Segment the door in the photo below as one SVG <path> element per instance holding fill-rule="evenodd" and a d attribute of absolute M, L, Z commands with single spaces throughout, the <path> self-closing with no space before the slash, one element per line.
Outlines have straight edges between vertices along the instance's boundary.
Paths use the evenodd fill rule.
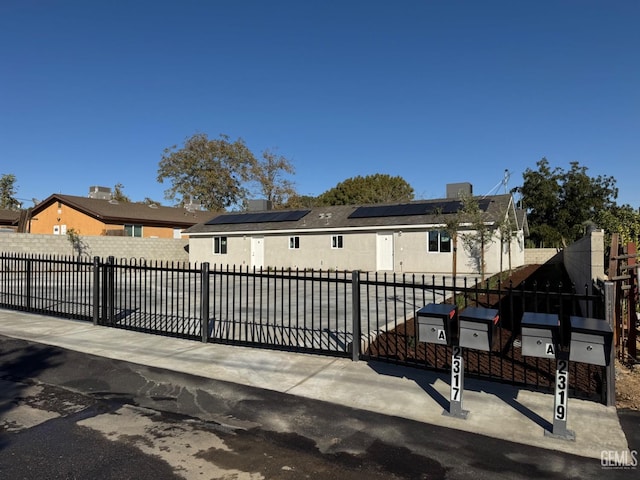
<path fill-rule="evenodd" d="M 394 260 L 393 237 L 393 233 L 377 233 L 377 247 L 376 252 L 377 266 L 377 270 L 382 271 L 394 271 Z"/>
<path fill-rule="evenodd" d="M 264 237 L 261 236 L 257 237 L 251 237 L 251 267 L 258 269 L 264 268 Z"/>

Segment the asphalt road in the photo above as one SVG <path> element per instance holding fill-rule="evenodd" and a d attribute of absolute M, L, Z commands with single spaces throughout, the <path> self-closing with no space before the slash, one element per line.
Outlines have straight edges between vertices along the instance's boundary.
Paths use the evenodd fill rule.
<path fill-rule="evenodd" d="M 314 400 L 117 361 L 0 336 L 0 478 L 15 479 L 263 479 L 518 479 L 562 479 L 637 478 L 637 470 L 605 469 L 598 460 L 551 451 L 398 418 L 353 409 Z M 631 413 L 622 419 L 632 434 L 640 431 L 639 417 Z M 638 449 L 637 436 L 629 440 L 630 448 Z"/>

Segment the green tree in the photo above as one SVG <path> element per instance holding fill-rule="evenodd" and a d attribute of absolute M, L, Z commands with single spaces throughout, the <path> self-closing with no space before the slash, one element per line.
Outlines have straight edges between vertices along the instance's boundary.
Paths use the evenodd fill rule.
<path fill-rule="evenodd" d="M 458 214 L 458 224 L 466 230 L 460 235 L 463 246 L 470 256 L 476 263 L 477 270 L 481 276 L 481 280 L 484 281 L 486 276 L 486 261 L 485 259 L 486 249 L 494 235 L 494 230 L 488 223 L 488 219 L 486 213 L 482 211 L 479 205 L 478 199 L 469 195 L 462 195 L 460 198 L 462 203 L 462 207 Z"/>
<path fill-rule="evenodd" d="M 452 276 L 454 279 L 457 275 L 457 256 L 458 232 L 460 228 L 461 220 L 460 212 L 453 214 L 444 214 L 441 209 L 438 209 L 437 216 L 444 227 L 443 226 L 444 231 L 448 234 L 451 239 L 452 249 Z"/>
<path fill-rule="evenodd" d="M 537 164 L 537 170 L 526 169 L 523 175 L 523 185 L 518 189 L 522 196 L 522 202 L 527 211 L 530 230 L 530 241 L 534 246 L 555 247 L 565 246 L 584 235 L 585 225 L 596 220 L 601 212 L 613 207 L 618 194 L 613 177 L 607 176 L 589 177 L 586 167 L 580 166 L 578 162 L 572 162 L 568 172 L 558 167 L 551 169 L 547 158 L 542 158 Z"/>
<path fill-rule="evenodd" d="M 16 183 L 16 177 L 12 174 L 3 174 L 0 178 L 0 209 L 20 209 L 21 204 L 15 197 L 17 190 L 15 185 Z"/>
<path fill-rule="evenodd" d="M 221 210 L 232 205 L 241 204 L 247 197 L 246 182 L 251 181 L 257 160 L 241 138 L 231 142 L 228 136 L 222 134 L 219 139 L 209 140 L 206 134 L 195 134 L 185 140 L 184 146 L 179 149 L 175 146 L 165 149 L 159 165 L 157 180 L 162 183 L 166 180 L 171 180 L 171 186 L 165 193 L 168 200 L 176 201 L 181 205 L 189 198 L 199 201 L 206 210 Z"/>
<path fill-rule="evenodd" d="M 113 190 L 112 199 L 117 201 L 121 203 L 130 203 L 131 201 L 129 197 L 125 195 L 123 191 L 124 187 L 123 183 L 118 183 L 114 186 Z"/>
<path fill-rule="evenodd" d="M 606 244 L 610 244 L 610 240 L 611 234 L 616 233 L 620 234 L 620 241 L 624 244 L 631 242 L 640 243 L 640 211 L 627 204 L 621 206 L 617 206 L 599 212 L 595 224 L 599 227 L 604 229 L 608 237 Z"/>
<path fill-rule="evenodd" d="M 253 171 L 254 181 L 259 185 L 259 194 L 264 198 L 272 202 L 273 208 L 279 209 L 284 207 L 292 196 L 297 195 L 293 182 L 283 176 L 287 174 L 292 175 L 296 172 L 290 161 L 283 156 L 279 156 L 270 150 L 265 150 L 262 155 L 262 160 L 256 162 Z"/>
<path fill-rule="evenodd" d="M 161 206 L 161 202 L 158 202 L 148 197 L 145 197 L 140 203 L 147 205 L 154 205 Z"/>
<path fill-rule="evenodd" d="M 291 209 L 306 208 L 312 208 L 318 206 L 318 202 L 317 198 L 313 196 L 295 194 L 290 196 L 283 208 Z"/>
<path fill-rule="evenodd" d="M 363 177 L 359 176 L 347 179 L 319 196 L 318 201 L 318 205 L 344 205 L 390 203 L 398 203 L 411 201 L 414 197 L 414 189 L 401 177 L 397 176 L 393 177 L 387 174 L 376 174 Z"/>

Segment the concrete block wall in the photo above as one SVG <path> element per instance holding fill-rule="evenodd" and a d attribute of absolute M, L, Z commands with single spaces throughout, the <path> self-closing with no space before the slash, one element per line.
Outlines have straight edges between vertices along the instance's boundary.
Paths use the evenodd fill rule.
<path fill-rule="evenodd" d="M 125 237 L 93 236 L 80 236 L 80 245 L 83 255 L 90 257 L 96 256 L 104 258 L 111 256 L 120 259 L 139 259 L 184 262 L 189 260 L 187 247 L 188 239 L 137 238 Z M 64 235 L 51 235 L 20 233 L 0 233 L 0 253 L 21 253 L 55 255 L 77 255 L 77 250 L 74 251 L 68 237 Z"/>
<path fill-rule="evenodd" d="M 547 263 L 561 263 L 563 260 L 563 251 L 556 248 L 526 248 L 524 252 L 525 259 L 524 262 L 527 265 L 541 265 Z"/>
<path fill-rule="evenodd" d="M 564 250 L 564 264 L 568 274 L 577 287 L 581 287 L 585 285 L 591 285 L 592 280 L 605 279 L 604 260 L 604 230 L 596 230 L 568 246 Z"/>

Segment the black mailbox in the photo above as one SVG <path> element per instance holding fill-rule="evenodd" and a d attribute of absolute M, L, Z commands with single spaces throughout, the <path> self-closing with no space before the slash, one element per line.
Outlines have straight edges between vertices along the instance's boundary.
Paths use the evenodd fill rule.
<path fill-rule="evenodd" d="M 559 328 L 560 324 L 558 315 L 554 314 L 524 312 L 521 322 L 522 342 L 522 355 L 535 357 L 556 359 L 556 353 L 559 343 Z"/>
<path fill-rule="evenodd" d="M 613 333 L 609 324 L 604 320 L 572 316 L 570 318 L 571 329 L 570 352 L 570 360 L 580 362 L 596 365 L 605 366 L 609 365 L 612 345 Z"/>
<path fill-rule="evenodd" d="M 453 325 L 457 309 L 456 305 L 446 304 L 428 304 L 417 311 L 417 336 L 419 342 L 424 342 L 443 345 L 451 345 L 454 329 Z"/>
<path fill-rule="evenodd" d="M 485 351 L 492 351 L 493 343 L 494 336 L 497 331 L 496 326 L 499 320 L 498 310 L 479 307 L 468 307 L 459 314 L 459 346 L 462 347 Z"/>

